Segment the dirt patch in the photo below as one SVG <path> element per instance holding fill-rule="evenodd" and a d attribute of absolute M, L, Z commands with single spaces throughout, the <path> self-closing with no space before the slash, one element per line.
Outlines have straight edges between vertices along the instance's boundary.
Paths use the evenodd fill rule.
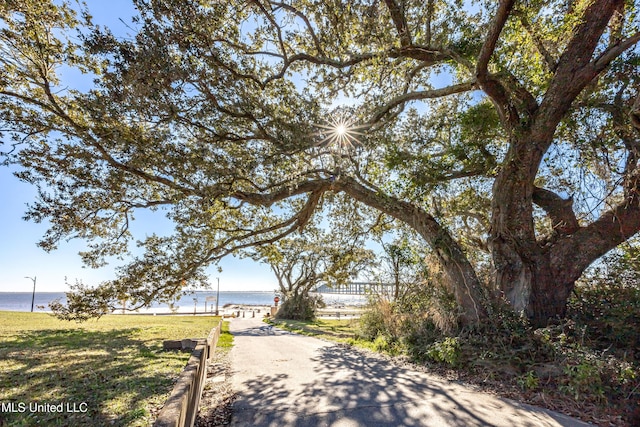
<path fill-rule="evenodd" d="M 231 377 L 232 373 L 230 355 L 230 348 L 217 348 L 213 359 L 210 363 L 208 368 L 207 377 L 200 403 L 199 412 L 195 424 L 196 427 L 211 427 L 226 426 L 230 424 L 232 413 L 232 405 L 235 399 L 235 395 L 231 385 Z"/>

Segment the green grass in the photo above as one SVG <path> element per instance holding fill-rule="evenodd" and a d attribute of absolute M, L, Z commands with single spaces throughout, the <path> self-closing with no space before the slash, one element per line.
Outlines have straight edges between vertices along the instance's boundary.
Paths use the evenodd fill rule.
<path fill-rule="evenodd" d="M 43 313 L 0 312 L 0 404 L 14 403 L 15 412 L 0 411 L 0 425 L 15 426 L 45 425 L 50 426 L 147 426 L 153 421 L 155 411 L 162 406 L 190 355 L 188 352 L 165 352 L 162 348 L 162 340 L 205 337 L 218 322 L 218 318 L 194 316 L 111 315 L 79 324 L 62 321 Z M 63 414 L 50 411 L 31 412 L 29 406 L 36 403 L 54 405 L 63 404 Z M 86 412 L 67 412 L 67 404 L 73 409 L 86 409 Z M 221 337 L 221 346 L 227 340 Z"/>
<path fill-rule="evenodd" d="M 358 332 L 360 323 L 358 318 L 341 320 L 331 319 L 318 319 L 314 321 L 278 320 L 268 321 L 278 327 L 300 334 L 345 344 L 377 352 L 385 353 L 391 355 L 397 355 L 398 351 L 394 348 L 390 348 L 377 341 L 369 341 L 360 337 Z"/>
<path fill-rule="evenodd" d="M 319 319 L 312 321 L 282 320 L 284 319 L 268 321 L 272 324 L 280 328 L 300 334 L 314 337 L 361 348 L 391 355 L 397 355 L 398 353 L 395 348 L 390 348 L 377 340 L 375 341 L 369 341 L 361 338 L 358 333 L 359 327 L 359 319 L 353 318 L 351 319 L 338 320 L 330 319 Z"/>
<path fill-rule="evenodd" d="M 224 321 L 222 325 L 221 332 L 217 345 L 218 348 L 229 348 L 233 346 L 233 335 L 229 331 L 229 321 Z"/>
<path fill-rule="evenodd" d="M 275 326 L 298 333 L 310 336 L 327 339 L 338 342 L 352 342 L 356 333 L 359 323 L 359 319 L 347 319 L 343 320 L 325 319 L 318 319 L 314 321 L 276 320 L 271 321 Z"/>

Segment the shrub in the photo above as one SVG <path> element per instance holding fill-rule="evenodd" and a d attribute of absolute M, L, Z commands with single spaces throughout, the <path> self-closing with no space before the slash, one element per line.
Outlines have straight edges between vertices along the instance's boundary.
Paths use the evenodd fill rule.
<path fill-rule="evenodd" d="M 608 278 L 598 278 L 593 280 L 588 284 L 582 283 L 578 285 L 574 298 L 570 301 L 569 308 L 570 317 L 576 322 L 582 335 L 580 339 L 587 345 L 598 350 L 606 350 L 640 361 L 640 310 L 640 288 L 627 286 Z"/>
<path fill-rule="evenodd" d="M 360 318 L 358 332 L 359 337 L 364 340 L 373 341 L 379 336 L 384 335 L 393 335 L 393 331 L 394 327 L 392 325 L 394 314 L 392 303 L 387 300 L 371 296 L 367 308 Z"/>
<path fill-rule="evenodd" d="M 536 390 L 539 386 L 539 379 L 535 371 L 530 370 L 516 379 L 517 384 L 525 391 L 530 390 Z"/>
<path fill-rule="evenodd" d="M 317 308 L 325 305 L 320 296 L 311 296 L 307 294 L 294 294 L 285 299 L 276 315 L 276 319 L 285 319 L 310 321 L 315 320 Z"/>
<path fill-rule="evenodd" d="M 444 340 L 436 342 L 429 346 L 425 355 L 435 362 L 444 363 L 450 366 L 456 366 L 460 363 L 461 348 L 459 340 L 457 337 L 446 337 Z"/>
<path fill-rule="evenodd" d="M 363 340 L 374 341 L 374 347 L 385 347 L 384 351 L 393 353 L 404 352 L 417 361 L 430 360 L 450 365 L 458 365 L 461 353 L 457 338 L 450 338 L 458 332 L 458 306 L 448 283 L 447 277 L 442 271 L 439 263 L 429 257 L 422 260 L 421 279 L 411 283 L 404 283 L 396 299 L 391 301 L 382 297 L 374 296 L 370 298 L 368 308 L 361 318 L 359 335 Z"/>

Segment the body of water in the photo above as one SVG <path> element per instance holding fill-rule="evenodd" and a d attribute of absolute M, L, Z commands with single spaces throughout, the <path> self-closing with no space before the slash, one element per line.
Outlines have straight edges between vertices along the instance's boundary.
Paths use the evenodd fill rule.
<path fill-rule="evenodd" d="M 219 305 L 220 310 L 225 304 L 242 305 L 259 305 L 268 306 L 273 304 L 274 292 L 225 292 L 221 291 Z M 207 311 L 210 311 L 212 306 L 215 311 L 215 301 L 207 301 L 207 298 L 216 298 L 216 291 L 195 291 L 197 292 L 185 294 L 175 305 L 178 311 L 193 311 L 195 306 L 199 312 L 205 311 L 205 301 L 207 304 Z M 0 311 L 31 311 L 32 292 L 0 292 Z M 59 299 L 62 303 L 66 303 L 66 297 L 64 292 L 36 292 L 35 297 L 34 311 L 50 311 L 49 307 L 49 303 Z M 165 304 L 153 303 L 150 309 L 152 311 L 159 311 L 170 310 L 169 306 Z"/>
<path fill-rule="evenodd" d="M 248 292 L 226 291 L 220 291 L 218 306 L 221 311 L 225 305 L 242 305 L 269 306 L 273 304 L 274 292 L 264 291 Z M 216 291 L 197 291 L 193 293 L 187 293 L 175 304 L 174 309 L 178 312 L 193 312 L 194 308 L 199 312 L 205 312 L 205 302 L 207 312 L 215 311 L 215 303 Z M 28 312 L 31 310 L 32 292 L 0 292 L 0 311 L 19 311 Z M 34 311 L 50 311 L 49 303 L 59 299 L 62 303 L 66 302 L 65 292 L 35 292 Z M 323 294 L 325 302 L 329 305 L 360 305 L 367 301 L 361 296 Z M 172 309 L 166 304 L 153 303 L 151 307 L 144 311 L 155 312 L 168 312 Z"/>

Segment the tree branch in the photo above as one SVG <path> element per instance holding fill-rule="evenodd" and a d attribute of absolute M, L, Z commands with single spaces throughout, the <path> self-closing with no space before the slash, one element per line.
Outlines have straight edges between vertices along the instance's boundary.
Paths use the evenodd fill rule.
<path fill-rule="evenodd" d="M 294 187 L 282 187 L 270 193 L 253 193 L 241 191 L 234 191 L 228 196 L 254 205 L 269 206 L 290 197 L 307 193 L 311 193 L 324 192 L 329 190 L 333 184 L 331 180 L 327 178 L 328 179 L 322 179 L 306 181 Z"/>
<path fill-rule="evenodd" d="M 634 103 L 630 112 L 630 119 L 633 126 L 636 130 L 640 131 L 640 91 L 636 96 Z"/>
<path fill-rule="evenodd" d="M 490 59 L 494 52 L 502 30 L 510 14 L 514 4 L 514 0 L 501 0 L 496 14 L 489 29 L 489 31 L 482 47 L 477 61 L 476 70 L 476 75 L 479 80 L 482 81 L 488 76 L 488 64 Z"/>
<path fill-rule="evenodd" d="M 516 101 L 519 108 L 518 111 L 526 112 L 528 117 L 530 117 L 534 115 L 539 106 L 538 102 L 535 98 L 521 83 L 514 75 L 506 71 L 500 72 L 500 80 L 506 92 L 512 96 Z M 495 76 L 496 80 L 499 76 Z"/>
<path fill-rule="evenodd" d="M 533 202 L 546 211 L 552 222 L 553 229 L 562 235 L 568 235 L 576 232 L 579 228 L 579 223 L 572 208 L 573 200 L 571 196 L 569 199 L 563 199 L 555 193 L 549 190 L 538 187 L 534 187 L 532 198 Z"/>
<path fill-rule="evenodd" d="M 432 34 L 432 25 L 434 6 L 434 0 L 427 0 L 427 14 L 425 20 L 426 20 L 425 25 L 425 29 L 426 35 L 425 35 L 427 46 L 431 46 Z"/>
<path fill-rule="evenodd" d="M 385 0 L 385 3 L 389 11 L 399 37 L 400 37 L 400 43 L 402 47 L 412 46 L 412 40 L 411 35 L 408 28 L 408 24 L 406 18 L 403 5 L 399 5 L 395 0 Z"/>
<path fill-rule="evenodd" d="M 407 224 L 426 240 L 431 247 L 454 284 L 454 292 L 458 303 L 465 313 L 463 321 L 474 323 L 487 316 L 486 311 L 482 304 L 482 286 L 472 266 L 458 243 L 453 239 L 449 233 L 432 215 L 415 205 L 392 196 L 375 192 L 363 186 L 352 178 L 344 176 L 336 180 L 334 186 L 335 190 L 344 192 L 360 202 L 374 208 Z"/>
<path fill-rule="evenodd" d="M 321 56 L 315 56 L 305 53 L 298 53 L 292 55 L 285 59 L 281 69 L 278 73 L 271 76 L 264 80 L 260 85 L 264 88 L 271 82 L 277 80 L 285 76 L 286 73 L 290 66 L 296 62 L 301 62 L 305 61 L 317 65 L 325 65 L 339 69 L 346 68 L 369 60 L 381 55 L 378 53 L 370 53 L 354 55 L 345 60 L 339 60 Z"/>
<path fill-rule="evenodd" d="M 314 42 L 314 46 L 316 50 L 319 55 L 324 55 L 324 51 L 318 38 L 309 20 L 306 15 L 305 15 L 297 9 L 290 5 L 280 2 L 272 2 L 272 5 L 282 8 L 292 13 L 301 19 L 302 19 L 305 24 L 310 35 Z"/>
<path fill-rule="evenodd" d="M 252 3 L 256 4 L 267 20 L 275 30 L 277 34 L 278 38 L 278 44 L 285 60 L 287 59 L 287 54 L 282 35 L 282 30 L 273 17 L 269 13 L 259 0 L 252 0 Z"/>
<path fill-rule="evenodd" d="M 631 237 L 640 231 L 640 207 L 638 190 L 624 199 L 620 204 L 604 213 L 598 219 L 587 226 L 579 228 L 575 233 L 564 237 L 553 246 L 551 255 L 552 267 L 558 276 L 563 275 L 558 279 L 576 281 L 585 269 L 595 260 Z M 636 189 L 640 184 L 640 179 L 636 178 Z"/>
<path fill-rule="evenodd" d="M 620 56 L 624 52 L 632 47 L 640 41 L 640 32 L 636 32 L 636 33 L 626 39 L 614 44 L 606 49 L 593 63 L 593 65 L 596 71 L 599 72 L 603 70 L 614 60 Z"/>
<path fill-rule="evenodd" d="M 501 120 L 509 132 L 519 125 L 519 115 L 516 109 L 512 106 L 507 92 L 501 82 L 491 75 L 488 71 L 488 66 L 490 59 L 494 52 L 501 33 L 511 12 L 514 4 L 514 0 L 501 0 L 480 52 L 476 65 L 476 78 L 483 91 L 488 95 L 496 107 Z"/>
<path fill-rule="evenodd" d="M 428 65 L 434 65 L 449 59 L 454 59 L 454 53 L 446 49 L 426 47 L 427 46 L 408 45 L 410 46 L 403 46 L 398 49 L 391 49 L 388 53 L 389 58 L 409 58 L 424 62 Z"/>
<path fill-rule="evenodd" d="M 368 123 L 373 124 L 380 120 L 390 111 L 397 106 L 413 100 L 433 99 L 447 96 L 458 93 L 466 92 L 475 89 L 475 82 L 466 82 L 442 88 L 424 91 L 412 92 L 407 93 L 398 96 L 389 101 L 386 105 L 378 109 L 372 118 Z"/>
<path fill-rule="evenodd" d="M 550 144 L 557 125 L 567 112 L 575 99 L 586 86 L 593 81 L 602 70 L 614 59 L 633 44 L 634 37 L 607 49 L 597 60 L 592 61 L 593 54 L 614 12 L 624 0 L 598 0 L 590 3 L 574 30 L 571 38 L 566 48 L 559 59 L 557 68 L 538 110 L 535 118 L 534 139 L 541 142 L 544 150 Z"/>
<path fill-rule="evenodd" d="M 274 243 L 288 236 L 304 227 L 305 221 L 304 215 L 307 204 L 303 210 L 284 221 L 267 228 L 256 230 L 241 236 L 234 236 L 227 239 L 210 250 L 208 252 L 206 263 L 210 263 L 218 261 L 227 256 L 243 249 L 267 245 Z M 247 239 L 271 233 L 283 229 L 285 230 L 265 238 L 246 241 Z M 237 242 L 243 242 L 238 244 L 233 244 Z"/>
<path fill-rule="evenodd" d="M 531 26 L 531 24 L 525 16 L 521 14 L 520 21 L 522 25 L 525 29 L 533 41 L 536 48 L 542 57 L 546 66 L 549 71 L 553 73 L 557 66 L 557 61 L 546 48 L 540 38 L 536 32 Z"/>

